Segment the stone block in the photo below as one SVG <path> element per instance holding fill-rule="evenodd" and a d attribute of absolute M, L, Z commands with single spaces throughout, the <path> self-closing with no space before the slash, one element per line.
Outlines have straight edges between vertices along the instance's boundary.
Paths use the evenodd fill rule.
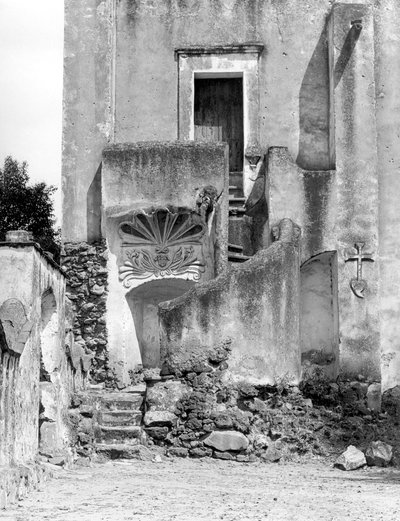
<path fill-rule="evenodd" d="M 235 458 L 228 452 L 224 452 L 214 451 L 213 453 L 213 457 L 217 459 L 226 460 L 232 460 Z"/>
<path fill-rule="evenodd" d="M 369 385 L 367 392 L 367 400 L 368 408 L 376 412 L 380 412 L 381 408 L 381 384 L 377 383 L 376 383 Z"/>
<path fill-rule="evenodd" d="M 142 416 L 142 411 L 107 411 L 101 413 L 99 423 L 103 425 L 113 426 L 132 426 L 141 424 Z"/>
<path fill-rule="evenodd" d="M 40 400 L 43 410 L 41 414 L 42 418 L 44 418 L 49 421 L 56 421 L 57 417 L 57 407 L 58 409 L 56 390 L 54 384 L 50 382 L 40 382 Z"/>
<path fill-rule="evenodd" d="M 183 457 L 183 458 L 188 456 L 189 452 L 187 448 L 179 447 L 171 447 L 168 451 L 168 455 L 178 457 Z"/>
<path fill-rule="evenodd" d="M 190 456 L 196 458 L 210 457 L 212 455 L 212 451 L 210 448 L 206 447 L 196 447 L 189 450 L 189 452 Z"/>
<path fill-rule="evenodd" d="M 254 435 L 252 442 L 255 449 L 264 449 L 268 448 L 269 445 L 271 445 L 271 439 L 267 436 L 263 434 L 258 433 Z"/>
<path fill-rule="evenodd" d="M 63 466 L 66 462 L 65 458 L 63 457 L 52 457 L 54 458 L 49 458 L 49 463 L 53 465 L 59 466 Z"/>
<path fill-rule="evenodd" d="M 265 461 L 270 462 L 277 462 L 281 459 L 282 455 L 280 451 L 275 447 L 271 446 L 262 454 L 261 458 Z"/>
<path fill-rule="evenodd" d="M 385 467 L 389 465 L 392 459 L 393 455 L 393 451 L 392 446 L 388 444 L 378 440 L 371 443 L 367 450 L 365 454 L 367 463 L 370 467 L 371 466 Z"/>
<path fill-rule="evenodd" d="M 364 453 L 355 447 L 350 445 L 345 452 L 340 455 L 337 459 L 335 463 L 335 467 L 339 468 L 339 469 L 347 471 L 351 470 L 355 470 L 362 467 L 366 465 L 367 463 Z"/>
<path fill-rule="evenodd" d="M 176 424 L 177 418 L 174 414 L 168 411 L 148 411 L 144 417 L 144 423 L 146 427 L 165 426 L 170 427 Z"/>
<path fill-rule="evenodd" d="M 249 444 L 249 440 L 242 433 L 234 431 L 214 431 L 204 440 L 204 444 L 217 450 L 221 452 L 228 451 L 239 451 L 247 449 Z"/>
<path fill-rule="evenodd" d="M 146 403 L 150 410 L 165 411 L 174 411 L 177 403 L 185 394 L 189 392 L 189 387 L 179 381 L 173 380 L 168 380 L 170 381 L 156 383 L 148 388 L 146 398 Z"/>
<path fill-rule="evenodd" d="M 146 428 L 146 432 L 150 437 L 155 439 L 158 440 L 164 440 L 167 435 L 169 431 L 168 427 L 164 426 L 158 427 L 160 426 L 156 427 L 152 427 Z"/>
<path fill-rule="evenodd" d="M 40 428 L 40 444 L 39 448 L 40 452 L 49 456 L 57 456 L 60 452 L 60 448 L 58 428 L 57 424 L 54 422 L 44 422 Z"/>

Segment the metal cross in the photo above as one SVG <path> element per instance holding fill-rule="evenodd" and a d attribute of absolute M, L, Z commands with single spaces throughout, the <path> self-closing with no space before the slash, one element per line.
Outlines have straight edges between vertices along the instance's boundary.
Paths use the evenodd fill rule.
<path fill-rule="evenodd" d="M 362 262 L 365 261 L 375 262 L 372 258 L 373 253 L 363 253 L 362 251 L 365 244 L 366 243 L 360 242 L 355 243 L 355 248 L 357 252 L 356 254 L 346 254 L 347 258 L 346 258 L 345 262 L 352 261 L 357 261 L 357 281 L 362 280 Z"/>

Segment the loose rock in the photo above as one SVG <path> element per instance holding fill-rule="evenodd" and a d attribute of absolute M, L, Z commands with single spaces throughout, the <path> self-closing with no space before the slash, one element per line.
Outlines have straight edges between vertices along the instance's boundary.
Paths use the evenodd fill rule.
<path fill-rule="evenodd" d="M 393 455 L 393 451 L 392 446 L 388 444 L 378 440 L 371 443 L 366 452 L 366 461 L 369 466 L 374 466 L 385 467 L 389 465 L 392 459 Z"/>
<path fill-rule="evenodd" d="M 367 394 L 367 400 L 368 408 L 373 411 L 378 412 L 380 412 L 381 408 L 381 384 L 375 383 L 376 384 L 372 384 L 368 387 Z"/>
<path fill-rule="evenodd" d="M 364 453 L 355 447 L 351 445 L 346 449 L 346 451 L 339 456 L 335 463 L 335 467 L 339 468 L 339 469 L 347 471 L 351 470 L 355 470 L 362 467 L 366 465 L 367 463 Z"/>
<path fill-rule="evenodd" d="M 214 431 L 204 440 L 204 444 L 217 450 L 222 452 L 227 451 L 239 451 L 247 449 L 249 442 L 247 438 L 242 433 L 234 431 Z"/>

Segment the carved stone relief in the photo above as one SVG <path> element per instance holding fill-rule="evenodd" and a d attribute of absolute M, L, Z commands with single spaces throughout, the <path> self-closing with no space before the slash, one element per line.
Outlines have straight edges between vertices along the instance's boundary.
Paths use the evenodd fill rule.
<path fill-rule="evenodd" d="M 280 241 L 286 243 L 292 243 L 298 245 L 301 234 L 301 228 L 290 219 L 288 218 L 284 218 L 276 225 L 272 227 L 272 234 L 275 241 Z"/>
<path fill-rule="evenodd" d="M 207 221 L 209 216 L 214 209 L 219 197 L 217 189 L 213 185 L 209 185 L 202 188 L 199 192 L 196 199 L 197 213 L 201 216 L 204 221 Z"/>
<path fill-rule="evenodd" d="M 28 339 L 33 325 L 32 321 L 27 319 L 25 309 L 22 303 L 17 299 L 9 299 L 0 305 L 0 322 L 1 322 L 8 348 L 11 351 L 18 356 L 22 354 L 25 344 Z"/>
<path fill-rule="evenodd" d="M 205 232 L 207 227 L 201 216 L 191 210 L 182 209 L 159 208 L 148 211 L 141 211 L 134 214 L 131 221 L 122 222 L 119 226 L 119 234 L 122 239 L 122 245 L 124 260 L 123 264 L 119 269 L 119 277 L 125 287 L 130 288 L 135 279 L 144 279 L 154 276 L 158 278 L 182 275 L 186 275 L 188 279 L 197 281 L 205 270 L 205 263 L 202 249 Z"/>
<path fill-rule="evenodd" d="M 359 298 L 364 298 L 364 293 L 367 288 L 367 283 L 362 277 L 362 264 L 364 261 L 375 262 L 372 258 L 373 253 L 363 253 L 363 250 L 365 243 L 361 242 L 357 242 L 354 246 L 355 250 L 351 249 L 345 251 L 345 262 L 353 261 L 357 262 L 357 277 L 350 280 L 350 286 L 354 294 Z"/>

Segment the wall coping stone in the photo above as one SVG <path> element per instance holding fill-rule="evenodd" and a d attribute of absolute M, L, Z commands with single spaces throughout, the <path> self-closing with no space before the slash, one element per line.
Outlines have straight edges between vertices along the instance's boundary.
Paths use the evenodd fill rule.
<path fill-rule="evenodd" d="M 191 46 L 180 48 L 175 48 L 175 57 L 187 55 L 199 55 L 222 54 L 253 54 L 255 53 L 259 55 L 263 52 L 264 48 L 264 44 L 257 42 L 249 42 L 245 43 L 228 45 L 206 46 Z"/>
<path fill-rule="evenodd" d="M 42 249 L 40 245 L 34 241 L 24 242 L 10 242 L 0 241 L 0 248 L 26 248 L 33 247 L 40 255 L 42 257 L 55 269 L 65 278 L 68 278 L 64 272 L 61 267 L 52 257 L 49 253 Z"/>

